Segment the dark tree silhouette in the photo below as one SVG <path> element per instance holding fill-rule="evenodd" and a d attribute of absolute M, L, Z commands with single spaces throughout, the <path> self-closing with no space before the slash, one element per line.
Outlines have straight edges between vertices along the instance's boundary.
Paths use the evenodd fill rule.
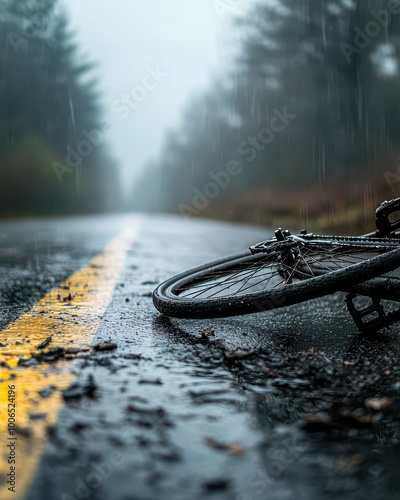
<path fill-rule="evenodd" d="M 398 84 L 400 57 L 400 16 L 389 0 L 281 0 L 277 2 L 258 2 L 247 16 L 237 21 L 236 32 L 241 34 L 241 45 L 229 71 L 218 78 L 203 97 L 188 106 L 180 128 L 169 135 L 159 160 L 152 164 L 162 175 L 162 195 L 155 198 L 159 208 L 177 212 L 181 203 L 190 205 L 193 201 L 195 188 L 202 190 L 211 172 L 221 171 L 229 160 L 237 160 L 243 169 L 241 176 L 233 178 L 216 199 L 209 199 L 203 214 L 229 215 L 231 205 L 247 204 L 252 196 L 263 209 L 263 198 L 257 198 L 256 192 L 272 190 L 280 193 L 305 189 L 312 184 L 322 186 L 323 198 L 340 200 L 345 195 L 362 197 L 368 181 L 370 191 L 385 189 L 383 172 L 393 167 L 400 147 L 397 131 L 400 124 L 399 108 L 400 88 Z M 281 131 L 272 133 L 274 115 L 286 112 L 297 117 L 289 121 Z M 142 191 L 147 183 L 145 175 L 141 182 Z"/>
<path fill-rule="evenodd" d="M 118 197 L 118 184 L 115 166 L 108 156 L 105 146 L 103 134 L 97 131 L 101 125 L 100 106 L 93 74 L 93 65 L 83 60 L 69 30 L 67 17 L 56 0 L 1 0 L 0 21 L 0 158 L 2 165 L 2 181 L 0 185 L 0 215 L 23 213 L 62 213 L 100 211 L 116 208 Z"/>

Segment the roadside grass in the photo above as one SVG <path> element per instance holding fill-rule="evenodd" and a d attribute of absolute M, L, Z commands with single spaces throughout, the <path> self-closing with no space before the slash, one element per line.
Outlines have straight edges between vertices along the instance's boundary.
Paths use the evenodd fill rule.
<path fill-rule="evenodd" d="M 216 210 L 209 209 L 203 215 L 209 218 L 219 220 L 226 220 L 230 222 L 251 223 L 258 225 L 276 228 L 280 227 L 294 231 L 298 231 L 305 229 L 315 233 L 317 232 L 333 234 L 362 234 L 374 230 L 374 221 L 372 216 L 368 222 L 365 216 L 365 211 L 363 206 L 351 206 L 346 208 L 339 213 L 324 213 L 318 216 L 301 217 L 296 214 L 291 214 L 271 211 L 267 214 L 263 214 L 252 212 L 245 212 L 241 214 L 232 211 Z"/>
<path fill-rule="evenodd" d="M 387 187 L 377 184 L 359 184 L 355 187 L 342 181 L 331 183 L 327 186 L 310 186 L 306 188 L 287 190 L 260 189 L 247 191 L 244 196 L 238 196 L 220 197 L 209 204 L 207 208 L 203 210 L 201 216 L 228 221 L 250 223 L 270 227 L 282 227 L 296 231 L 301 229 L 328 234 L 361 234 L 373 231 L 375 227 L 375 209 L 382 201 L 395 197 L 396 193 L 392 193 Z"/>

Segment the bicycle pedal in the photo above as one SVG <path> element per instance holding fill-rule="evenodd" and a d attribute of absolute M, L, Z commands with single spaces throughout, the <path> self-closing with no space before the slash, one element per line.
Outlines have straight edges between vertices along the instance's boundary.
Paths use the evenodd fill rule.
<path fill-rule="evenodd" d="M 355 294 L 348 294 L 345 300 L 349 311 L 358 329 L 362 333 L 376 331 L 385 327 L 389 329 L 387 322 L 387 316 L 384 310 L 384 308 L 379 299 L 371 297 L 372 304 L 358 309 L 353 300 L 358 296 Z M 371 319 L 365 319 L 372 315 Z"/>

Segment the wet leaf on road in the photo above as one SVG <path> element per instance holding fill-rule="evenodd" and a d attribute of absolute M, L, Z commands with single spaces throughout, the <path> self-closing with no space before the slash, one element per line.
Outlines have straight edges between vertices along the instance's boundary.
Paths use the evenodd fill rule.
<path fill-rule="evenodd" d="M 204 484 L 204 488 L 209 491 L 221 491 L 229 489 L 230 485 L 230 480 L 225 478 L 216 478 L 218 479 L 213 479 L 205 482 Z"/>
<path fill-rule="evenodd" d="M 61 392 L 65 400 L 77 399 L 81 398 L 85 396 L 89 397 L 93 397 L 96 390 L 97 386 L 92 375 L 89 375 L 87 381 L 82 383 L 75 382 L 67 389 Z"/>
<path fill-rule="evenodd" d="M 141 379 L 137 382 L 140 384 L 160 385 L 163 385 L 163 382 L 158 378 L 154 379 Z"/>
<path fill-rule="evenodd" d="M 201 335 L 203 339 L 207 339 L 211 336 L 213 336 L 215 335 L 214 330 L 210 329 L 212 328 L 208 328 L 201 331 Z"/>
<path fill-rule="evenodd" d="M 392 405 L 393 401 L 391 398 L 385 397 L 372 397 L 374 398 L 369 398 L 365 400 L 366 406 L 376 411 L 381 411 L 388 407 Z"/>
<path fill-rule="evenodd" d="M 42 420 L 46 419 L 47 415 L 46 413 L 30 413 L 29 415 L 29 419 L 32 420 Z"/>
<path fill-rule="evenodd" d="M 63 302 L 69 302 L 73 300 L 73 296 L 70 292 L 67 296 L 63 297 Z"/>
<path fill-rule="evenodd" d="M 46 347 L 52 340 L 52 336 L 51 335 L 45 339 L 42 343 L 37 346 L 38 349 L 42 349 Z"/>
<path fill-rule="evenodd" d="M 161 407 L 151 408 L 147 408 L 139 406 L 133 404 L 129 404 L 127 407 L 127 411 L 131 413 L 155 415 L 159 417 L 165 417 L 167 416 L 167 412 Z"/>
<path fill-rule="evenodd" d="M 107 351 L 116 349 L 118 347 L 117 344 L 109 342 L 103 342 L 105 343 L 100 343 L 92 346 L 94 350 L 99 351 Z"/>
<path fill-rule="evenodd" d="M 268 378 L 275 378 L 282 377 L 283 375 L 282 373 L 272 369 L 267 366 L 265 366 L 265 376 Z"/>
<path fill-rule="evenodd" d="M 38 391 L 38 394 L 44 399 L 48 397 L 53 393 L 56 388 L 56 387 L 52 385 Z"/>
<path fill-rule="evenodd" d="M 315 415 L 305 418 L 303 422 L 303 429 L 310 432 L 319 432 L 328 430 L 333 427 L 333 423 L 331 418 L 327 415 L 322 414 L 320 415 Z"/>
<path fill-rule="evenodd" d="M 205 443 L 210 447 L 221 451 L 225 451 L 235 456 L 239 456 L 244 454 L 244 448 L 240 443 L 236 442 L 229 443 L 225 443 L 217 441 L 214 438 L 208 437 L 205 438 Z"/>
<path fill-rule="evenodd" d="M 360 453 L 356 453 L 356 454 L 346 457 L 341 457 L 336 463 L 336 467 L 339 469 L 349 470 L 361 464 L 365 459 L 365 457 Z"/>

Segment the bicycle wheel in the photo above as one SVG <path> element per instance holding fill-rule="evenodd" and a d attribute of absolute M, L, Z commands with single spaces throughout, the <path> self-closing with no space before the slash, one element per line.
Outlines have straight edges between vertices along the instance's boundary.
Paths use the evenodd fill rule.
<path fill-rule="evenodd" d="M 182 273 L 165 281 L 153 293 L 153 301 L 156 308 L 162 313 L 173 317 L 190 318 L 207 318 L 231 316 L 253 313 L 291 305 L 332 293 L 393 270 L 400 265 L 399 240 L 340 237 L 326 237 L 301 234 L 287 237 L 282 241 L 278 241 L 274 238 L 251 247 L 252 251 L 248 251 L 219 260 Z"/>

